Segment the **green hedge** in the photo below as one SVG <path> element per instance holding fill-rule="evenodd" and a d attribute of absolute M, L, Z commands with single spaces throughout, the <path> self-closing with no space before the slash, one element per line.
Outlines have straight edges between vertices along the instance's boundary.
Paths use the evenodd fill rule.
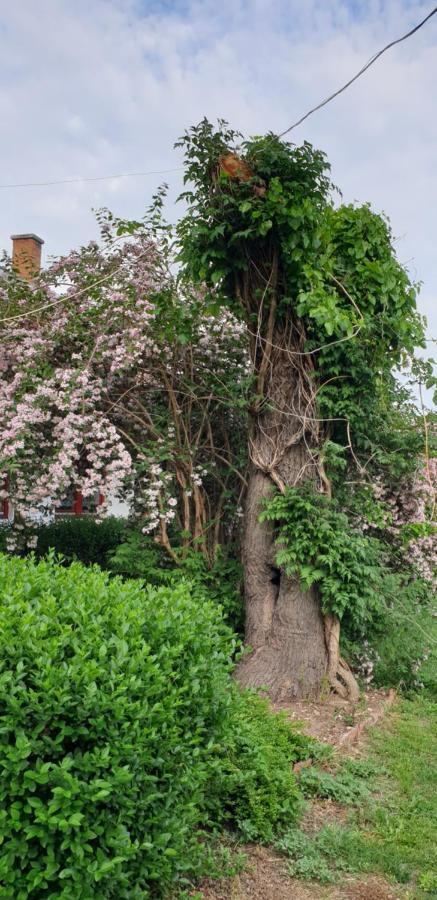
<path fill-rule="evenodd" d="M 216 604 L 191 597 L 189 584 L 143 588 L 141 581 L 125 581 L 76 562 L 65 568 L 50 558 L 38 561 L 0 555 L 0 885 L 0 896 L 12 900 L 47 897 L 68 900 L 99 900 L 166 896 L 170 886 L 201 873 L 208 855 L 207 831 L 215 834 L 226 825 L 247 838 L 269 840 L 295 819 L 300 803 L 290 763 L 300 755 L 300 738 L 254 694 L 239 692 L 230 676 L 236 641 Z"/>
<path fill-rule="evenodd" d="M 67 561 L 78 560 L 87 565 L 98 563 L 102 568 L 106 568 L 108 554 L 114 552 L 120 543 L 124 541 L 128 532 L 126 520 L 114 517 L 108 517 L 97 523 L 92 517 L 84 517 L 64 516 L 49 524 L 39 526 L 36 531 L 38 540 L 35 553 L 38 558 L 42 558 L 52 549 Z M 5 552 L 8 526 L 0 528 L 0 551 Z"/>
<path fill-rule="evenodd" d="M 176 585 L 181 579 L 190 582 L 192 595 L 201 602 L 206 598 L 222 606 L 227 623 L 238 633 L 242 635 L 243 631 L 242 568 L 236 553 L 220 548 L 212 565 L 208 565 L 203 554 L 193 549 L 186 555 L 181 555 L 180 565 L 176 567 L 165 550 L 150 537 L 133 528 L 126 529 L 124 539 L 116 548 L 108 551 L 106 567 L 114 573 L 127 577 L 137 577 L 157 586 L 164 585 Z"/>
<path fill-rule="evenodd" d="M 105 569 L 108 554 L 114 551 L 119 544 L 125 539 L 126 531 L 126 521 L 115 517 L 107 517 L 98 523 L 90 517 L 76 517 L 66 516 L 38 529 L 38 542 L 36 551 L 37 557 L 44 557 L 51 548 L 69 560 L 77 559 L 87 565 L 96 563 Z"/>
<path fill-rule="evenodd" d="M 185 586 L 143 590 L 139 582 L 125 582 L 76 563 L 65 569 L 49 559 L 36 563 L 31 559 L 0 557 L 0 701 L 1 817 L 0 882 L 4 887 L 1 896 L 20 900 L 30 897 L 83 898 L 137 898 L 163 891 L 174 879 L 197 868 L 202 848 L 195 831 L 205 814 L 208 783 L 220 763 L 216 744 L 224 739 L 232 702 L 229 675 L 233 638 L 214 605 L 192 601 Z"/>

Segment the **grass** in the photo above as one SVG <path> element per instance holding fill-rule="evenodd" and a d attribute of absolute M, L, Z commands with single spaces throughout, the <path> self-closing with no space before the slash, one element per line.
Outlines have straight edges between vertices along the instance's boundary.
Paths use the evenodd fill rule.
<path fill-rule="evenodd" d="M 312 836 L 296 830 L 288 832 L 277 841 L 276 848 L 289 857 L 291 874 L 298 877 L 328 882 L 337 879 L 343 873 L 382 873 L 391 880 L 408 886 L 408 898 L 437 897 L 437 703 L 418 696 L 414 700 L 400 700 L 381 730 L 374 731 L 369 740 L 367 758 L 358 762 L 346 761 L 333 774 L 315 769 L 302 771 L 302 788 L 309 797 L 328 797 L 354 810 L 347 825 L 329 825 Z"/>
<path fill-rule="evenodd" d="M 437 703 L 420 698 L 410 701 L 403 701 L 384 729 L 372 737 L 372 752 L 383 761 L 391 779 L 392 788 L 387 784 L 385 804 L 376 809 L 374 817 L 375 834 L 383 843 L 386 852 L 395 854 L 417 877 L 419 886 L 437 894 Z"/>

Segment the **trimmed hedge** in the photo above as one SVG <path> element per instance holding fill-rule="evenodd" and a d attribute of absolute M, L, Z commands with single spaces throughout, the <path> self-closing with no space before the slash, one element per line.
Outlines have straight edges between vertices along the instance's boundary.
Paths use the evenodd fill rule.
<path fill-rule="evenodd" d="M 50 549 L 63 556 L 67 561 L 78 560 L 88 565 L 98 563 L 102 568 L 106 568 L 108 554 L 114 551 L 125 538 L 127 525 L 125 520 L 110 516 L 97 523 L 92 517 L 79 517 L 65 516 L 48 525 L 42 526 L 38 529 L 38 541 L 36 552 L 38 558 L 45 556 Z"/>
<path fill-rule="evenodd" d="M 198 871 L 203 849 L 196 829 L 208 818 L 211 802 L 209 787 L 217 778 L 235 698 L 229 678 L 234 639 L 215 605 L 192 601 L 186 585 L 143 589 L 140 583 L 112 578 L 96 568 L 88 570 L 76 562 L 66 569 L 50 559 L 40 561 L 0 556 L 0 756 L 2 771 L 0 790 L 0 881 L 4 896 L 20 900 L 27 898 L 138 898 L 161 895 L 174 880 Z"/>
<path fill-rule="evenodd" d="M 36 558 L 42 558 L 52 549 L 68 563 L 77 560 L 87 565 L 97 564 L 106 569 L 108 556 L 125 540 L 128 533 L 128 528 L 126 520 L 114 517 L 107 517 L 99 522 L 90 517 L 85 516 L 81 517 L 66 516 L 55 520 L 49 524 L 40 526 L 36 529 L 38 541 L 35 552 Z M 6 540 L 9 529 L 7 525 L 0 528 L 0 552 L 6 552 Z"/>

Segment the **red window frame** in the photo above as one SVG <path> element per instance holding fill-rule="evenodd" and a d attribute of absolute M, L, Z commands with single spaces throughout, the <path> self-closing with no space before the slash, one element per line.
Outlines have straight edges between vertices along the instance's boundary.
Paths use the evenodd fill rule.
<path fill-rule="evenodd" d="M 10 502 L 8 498 L 4 498 L 0 503 L 0 520 L 9 520 Z M 6 478 L 3 485 L 5 490 L 8 486 L 8 479 Z"/>
<path fill-rule="evenodd" d="M 54 513 L 59 516 L 70 515 L 78 516 L 85 515 L 92 515 L 93 513 L 83 509 L 83 494 L 77 490 L 74 493 L 74 497 L 72 505 L 70 507 L 61 509 L 57 507 Z M 99 491 L 96 508 L 100 506 L 104 503 L 104 495 Z"/>

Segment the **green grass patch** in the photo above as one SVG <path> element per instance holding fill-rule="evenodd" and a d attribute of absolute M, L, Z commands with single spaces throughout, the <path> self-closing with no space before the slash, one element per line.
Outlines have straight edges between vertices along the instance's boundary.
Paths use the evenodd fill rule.
<path fill-rule="evenodd" d="M 304 793 L 310 797 L 328 797 L 342 804 L 356 807 L 347 826 L 329 825 L 312 836 L 292 829 L 276 842 L 275 847 L 290 858 L 290 872 L 297 877 L 329 882 L 346 873 L 362 873 L 379 872 L 398 883 L 411 884 L 413 892 L 410 897 L 437 896 L 437 703 L 422 697 L 411 700 L 401 700 L 382 728 L 371 735 L 368 758 L 358 761 L 347 760 L 331 773 L 315 768 L 302 771 L 299 781 Z"/>

